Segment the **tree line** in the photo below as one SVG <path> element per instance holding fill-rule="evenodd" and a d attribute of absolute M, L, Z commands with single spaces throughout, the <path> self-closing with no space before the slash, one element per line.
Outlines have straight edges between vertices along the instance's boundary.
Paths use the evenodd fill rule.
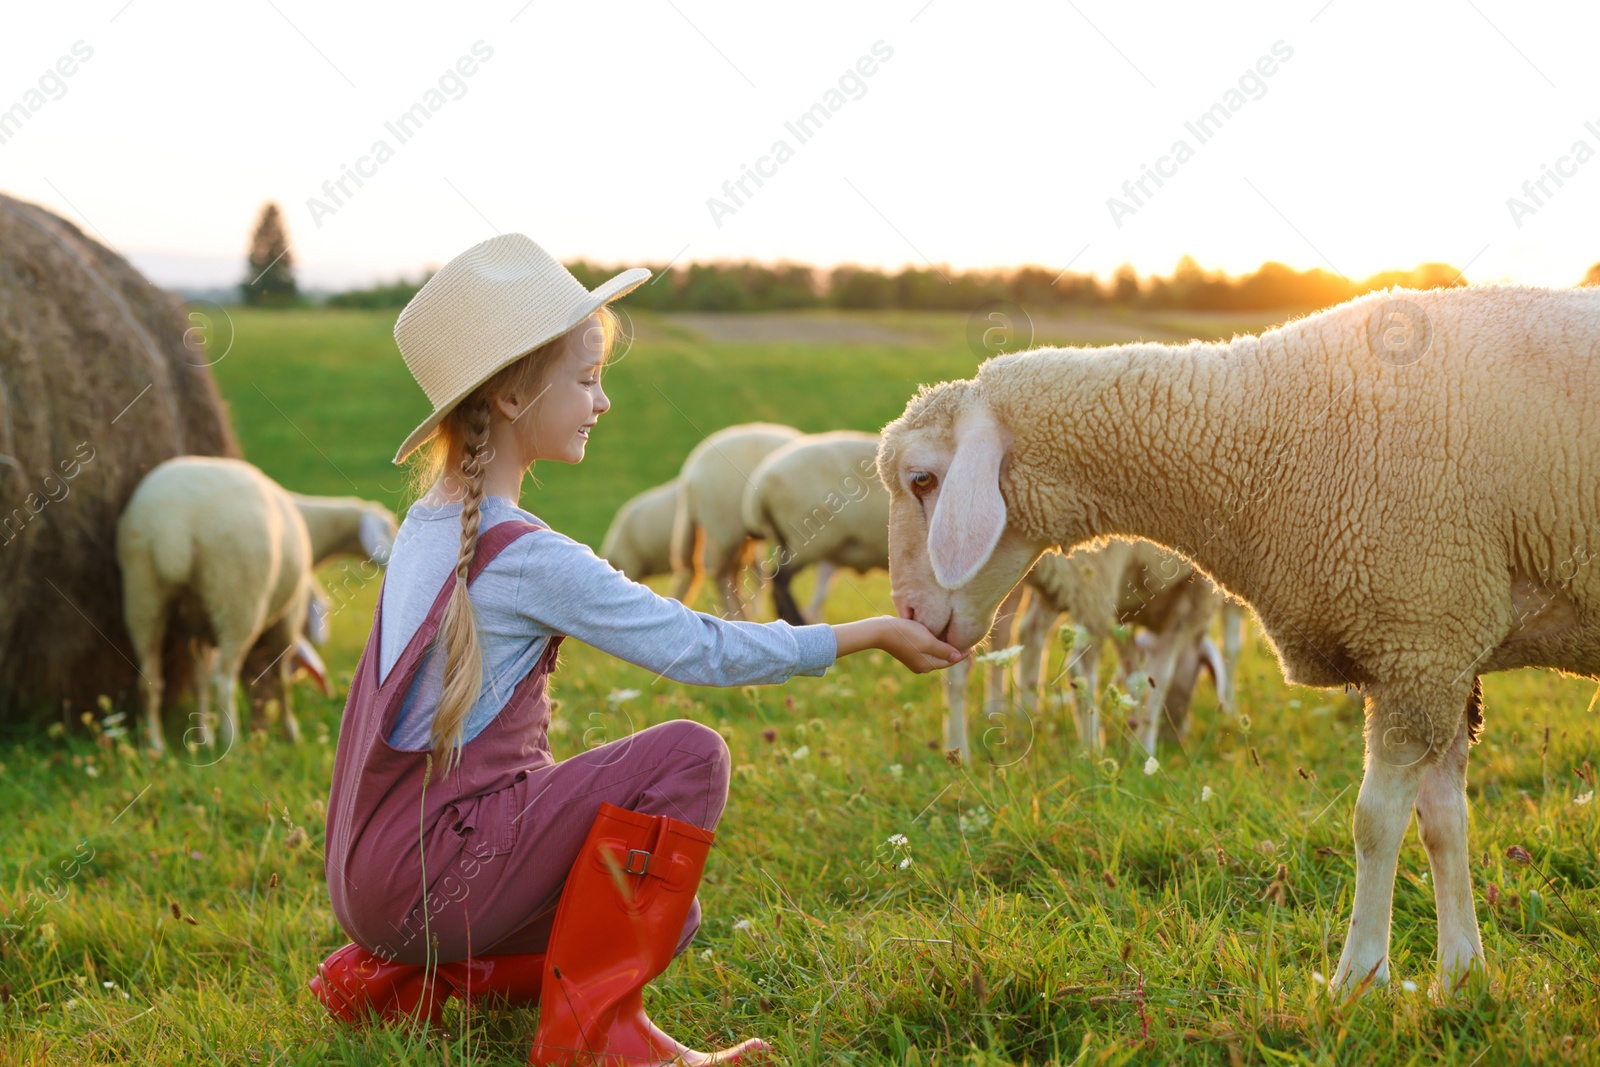
<path fill-rule="evenodd" d="M 1004 270 L 953 271 L 948 269 L 907 267 L 897 271 L 850 265 L 824 270 L 801 264 L 770 265 L 748 262 L 650 265 L 655 278 L 620 301 L 632 309 L 664 311 L 757 311 L 814 308 L 970 311 L 997 301 L 1009 301 L 1036 311 L 1052 308 L 1117 306 L 1206 311 L 1308 310 L 1329 306 L 1369 291 L 1396 285 L 1419 289 L 1466 285 L 1460 271 L 1444 263 L 1427 263 L 1410 270 L 1386 271 L 1358 281 L 1316 267 L 1303 272 L 1274 261 L 1240 277 L 1203 270 L 1192 257 L 1184 256 L 1169 276 L 1151 275 L 1142 278 L 1126 264 L 1109 279 L 1033 266 Z M 432 274 L 427 272 L 415 282 L 405 280 L 334 295 L 327 300 L 328 306 L 354 308 L 401 308 Z M 593 289 L 618 271 L 580 260 L 566 265 L 583 284 Z M 1599 264 L 1589 274 L 1600 279 Z"/>
<path fill-rule="evenodd" d="M 1139 276 L 1131 265 L 1122 265 L 1106 282 L 1089 273 L 1056 272 L 1042 266 L 970 271 L 908 267 L 893 272 L 851 264 L 823 270 L 806 264 L 735 262 L 649 264 L 654 278 L 619 301 L 638 310 L 726 312 L 815 308 L 971 311 L 1002 300 L 1037 311 L 1060 308 L 1109 306 L 1198 311 L 1308 311 L 1331 306 L 1360 294 L 1396 285 L 1417 289 L 1467 285 L 1460 271 L 1444 263 L 1424 263 L 1412 269 L 1384 271 L 1358 281 L 1317 267 L 1302 272 L 1272 260 L 1243 276 L 1203 270 L 1191 256 L 1181 258 L 1170 275 Z M 250 241 L 247 278 L 238 286 L 245 303 L 266 306 L 304 306 L 293 276 L 293 259 L 281 209 L 271 202 L 263 206 Z M 323 301 L 328 307 L 386 309 L 403 307 L 432 275 L 426 271 L 419 277 L 333 294 Z M 581 260 L 566 265 L 585 286 L 593 289 L 618 271 Z M 1600 285 L 1600 266 L 1597 262 L 1578 285 Z"/>

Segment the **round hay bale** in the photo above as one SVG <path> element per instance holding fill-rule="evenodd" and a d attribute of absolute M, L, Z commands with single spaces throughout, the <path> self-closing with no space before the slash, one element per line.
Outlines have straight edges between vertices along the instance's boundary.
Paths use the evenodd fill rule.
<path fill-rule="evenodd" d="M 137 662 L 124 627 L 114 536 L 118 516 L 144 474 L 161 461 L 183 454 L 240 456 L 203 349 L 196 344 L 181 298 L 149 283 L 126 260 L 43 207 L 0 194 L 0 591 L 0 722 L 16 721 L 44 708 L 66 715 L 69 726 L 103 694 L 137 709 Z M 189 658 L 176 640 L 168 649 L 168 699 L 189 684 Z"/>

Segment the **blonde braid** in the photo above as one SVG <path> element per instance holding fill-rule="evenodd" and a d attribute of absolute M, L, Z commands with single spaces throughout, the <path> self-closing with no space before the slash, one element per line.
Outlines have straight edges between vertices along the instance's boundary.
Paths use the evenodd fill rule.
<path fill-rule="evenodd" d="M 446 656 L 442 693 L 432 724 L 431 739 L 435 756 L 449 771 L 459 763 L 466 718 L 479 696 L 483 670 L 482 653 L 477 633 L 475 614 L 468 593 L 468 578 L 479 538 L 482 500 L 485 494 L 485 460 L 490 424 L 490 405 L 487 391 L 462 403 L 462 417 L 464 454 L 459 467 L 467 488 L 461 514 L 462 532 L 454 585 L 439 632 Z"/>

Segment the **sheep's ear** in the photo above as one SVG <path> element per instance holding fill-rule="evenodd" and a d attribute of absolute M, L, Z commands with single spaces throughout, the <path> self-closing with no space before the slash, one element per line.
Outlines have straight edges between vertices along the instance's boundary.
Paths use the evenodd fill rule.
<path fill-rule="evenodd" d="M 956 450 L 940 491 L 929 530 L 928 553 L 936 581 L 946 589 L 955 589 L 970 581 L 989 559 L 1005 528 L 1007 511 L 999 486 L 999 471 L 1005 448 L 999 428 L 991 416 L 967 418 L 957 434 Z"/>
<path fill-rule="evenodd" d="M 325 696 L 330 695 L 326 669 L 319 655 L 305 638 L 301 636 L 294 644 L 293 669 L 304 668 L 312 677 L 313 681 Z"/>
<path fill-rule="evenodd" d="M 358 535 L 363 550 L 369 558 L 381 565 L 386 565 L 393 545 L 393 539 L 387 523 L 380 516 L 370 513 L 364 513 L 360 516 Z"/>

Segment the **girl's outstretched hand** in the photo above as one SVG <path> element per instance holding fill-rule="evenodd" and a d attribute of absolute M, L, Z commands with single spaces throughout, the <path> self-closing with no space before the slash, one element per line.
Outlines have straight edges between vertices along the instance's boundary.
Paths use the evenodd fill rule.
<path fill-rule="evenodd" d="M 914 673 L 922 674 L 949 667 L 970 655 L 939 639 L 921 622 L 885 615 L 833 626 L 838 644 L 837 657 L 872 648 L 878 648 L 888 652 Z"/>

